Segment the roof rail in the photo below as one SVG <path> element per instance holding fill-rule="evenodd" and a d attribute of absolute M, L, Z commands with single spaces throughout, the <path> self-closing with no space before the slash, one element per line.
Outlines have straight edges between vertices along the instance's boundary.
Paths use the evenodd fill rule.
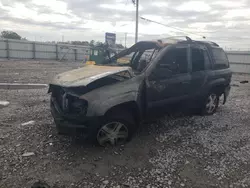
<path fill-rule="evenodd" d="M 205 43 L 219 47 L 220 46 L 216 43 L 211 41 L 206 41 L 202 42 L 204 41 L 198 41 L 201 42 Z"/>
<path fill-rule="evenodd" d="M 171 36 L 173 37 L 168 37 L 161 40 L 171 39 L 175 39 L 182 40 L 179 38 L 183 38 L 188 41 L 192 41 L 192 39 L 190 37 L 186 36 Z"/>
<path fill-rule="evenodd" d="M 214 42 L 210 42 L 213 44 L 214 44 L 214 45 L 219 47 L 220 46 L 216 43 Z"/>
<path fill-rule="evenodd" d="M 188 42 L 192 42 L 192 39 L 190 37 L 186 36 L 171 36 L 173 37 L 162 38 L 157 40 L 157 41 L 161 41 L 163 43 L 169 43 L 169 44 L 181 42 L 187 41 Z"/>

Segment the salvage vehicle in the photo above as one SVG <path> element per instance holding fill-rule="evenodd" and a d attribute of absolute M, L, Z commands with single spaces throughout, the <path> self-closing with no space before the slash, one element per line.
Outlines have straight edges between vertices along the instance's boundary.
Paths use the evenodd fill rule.
<path fill-rule="evenodd" d="M 58 132 L 62 134 L 69 134 L 82 133 L 87 139 L 97 142 L 100 146 L 122 144 L 130 140 L 140 122 L 146 117 L 149 110 L 183 101 L 191 101 L 199 107 L 201 114 L 206 115 L 210 115 L 216 112 L 219 102 L 220 96 L 224 96 L 224 105 L 230 90 L 230 85 L 232 73 L 229 67 L 228 59 L 223 49 L 217 44 L 213 42 L 201 41 L 195 41 L 187 37 L 186 40 L 178 40 L 172 43 L 166 43 L 154 41 L 142 41 L 135 44 L 131 47 L 107 59 L 101 65 L 91 65 L 57 75 L 49 86 L 49 93 L 51 93 L 51 110 Z M 118 63 L 120 58 L 131 58 L 125 63 Z"/>

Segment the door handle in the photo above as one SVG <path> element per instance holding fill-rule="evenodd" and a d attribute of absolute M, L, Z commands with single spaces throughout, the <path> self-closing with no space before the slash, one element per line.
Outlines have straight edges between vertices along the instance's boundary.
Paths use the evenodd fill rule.
<path fill-rule="evenodd" d="M 189 84 L 191 82 L 187 81 L 182 81 L 181 84 Z"/>

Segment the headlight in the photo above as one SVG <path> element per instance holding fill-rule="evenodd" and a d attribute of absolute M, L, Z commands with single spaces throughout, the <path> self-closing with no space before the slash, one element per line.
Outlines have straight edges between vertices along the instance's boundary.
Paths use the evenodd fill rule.
<path fill-rule="evenodd" d="M 83 99 L 79 99 L 78 97 L 70 95 L 67 95 L 67 100 L 66 100 L 67 102 L 66 103 L 68 107 L 68 112 L 71 114 L 77 114 L 86 115 L 88 106 L 88 102 L 87 101 Z"/>

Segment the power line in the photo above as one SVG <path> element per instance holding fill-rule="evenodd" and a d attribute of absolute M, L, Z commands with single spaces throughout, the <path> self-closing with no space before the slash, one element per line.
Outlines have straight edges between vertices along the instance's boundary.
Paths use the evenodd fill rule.
<path fill-rule="evenodd" d="M 205 39 L 207 37 L 191 32 L 189 32 L 182 30 L 181 29 L 170 26 L 167 25 L 159 22 L 148 19 L 140 16 L 140 18 L 146 21 L 154 23 L 167 27 L 180 31 L 184 33 L 188 33 L 194 35 L 200 36 Z"/>

